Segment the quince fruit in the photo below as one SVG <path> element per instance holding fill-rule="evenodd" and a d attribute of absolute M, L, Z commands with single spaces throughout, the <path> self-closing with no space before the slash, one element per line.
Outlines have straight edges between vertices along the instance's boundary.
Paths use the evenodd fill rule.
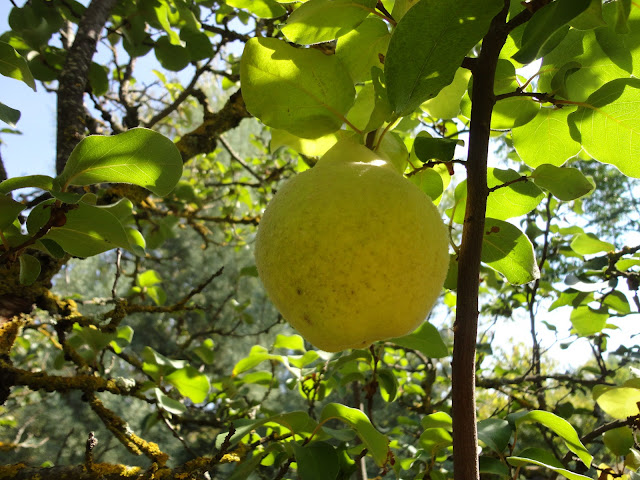
<path fill-rule="evenodd" d="M 376 341 L 402 336 L 414 330 L 425 320 L 441 291 L 449 265 L 447 230 L 432 200 L 401 174 L 387 157 L 349 140 L 342 140 L 330 149 L 313 168 L 297 175 L 285 183 L 269 204 L 260 223 L 255 243 L 255 258 L 259 275 L 271 300 L 282 315 L 301 335 L 318 348 L 331 352 L 352 348 L 364 348 Z"/>

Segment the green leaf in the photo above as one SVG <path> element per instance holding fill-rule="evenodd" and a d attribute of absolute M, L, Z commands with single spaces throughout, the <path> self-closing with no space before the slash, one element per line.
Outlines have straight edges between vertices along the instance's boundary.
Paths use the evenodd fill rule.
<path fill-rule="evenodd" d="M 615 456 L 626 456 L 634 445 L 633 433 L 629 427 L 621 427 L 605 432 L 603 436 L 603 443 Z"/>
<path fill-rule="evenodd" d="M 173 372 L 164 378 L 166 381 L 177 388 L 181 395 L 188 397 L 195 403 L 200 403 L 206 400 L 210 387 L 209 379 L 203 374 L 190 365 L 186 366 Z"/>
<path fill-rule="evenodd" d="M 574 109 L 568 106 L 564 108 L 541 108 L 538 114 L 530 121 L 512 130 L 513 144 L 519 156 L 529 167 L 536 168 L 543 164 L 550 164 L 558 167 L 565 163 L 568 159 L 576 155 L 581 149 L 580 143 L 575 141 L 571 136 L 567 118 Z"/>
<path fill-rule="evenodd" d="M 355 90 L 347 72 L 335 56 L 328 56 L 315 49 L 297 49 L 280 40 L 272 38 L 253 38 L 246 43 L 240 66 L 243 97 L 248 110 L 268 126 L 283 129 L 297 136 L 307 138 L 316 138 L 337 131 L 343 124 L 345 115 L 353 103 L 355 96 Z"/>
<path fill-rule="evenodd" d="M 285 8 L 274 0 L 226 0 L 226 4 L 236 8 L 246 9 L 247 10 L 260 18 L 277 18 L 282 16 L 287 13 Z"/>
<path fill-rule="evenodd" d="M 215 359 L 214 342 L 210 337 L 202 342 L 202 344 L 195 348 L 194 347 L 194 352 L 205 364 L 209 365 L 213 364 Z"/>
<path fill-rule="evenodd" d="M 467 90 L 468 85 L 471 77 L 471 72 L 467 69 L 460 67 L 456 72 L 453 81 L 439 92 L 436 97 L 426 101 L 421 105 L 421 109 L 434 118 L 441 119 L 445 119 L 456 118 L 460 112 L 460 106 L 461 100 Z"/>
<path fill-rule="evenodd" d="M 528 64 L 540 56 L 539 54 L 553 35 L 558 30 L 584 11 L 590 6 L 591 0 L 573 0 L 571 1 L 558 1 L 550 3 L 537 10 L 533 16 L 527 23 L 524 30 L 522 38 L 521 48 L 512 58 L 523 64 Z"/>
<path fill-rule="evenodd" d="M 334 447 L 327 443 L 320 441 L 316 441 L 303 446 L 295 442 L 291 443 L 298 468 L 298 475 L 301 480 L 335 480 L 340 470 L 338 455 Z"/>
<path fill-rule="evenodd" d="M 609 389 L 596 398 L 596 401 L 602 410 L 612 417 L 618 419 L 625 419 L 630 416 L 634 416 L 639 414 L 640 410 L 637 403 L 640 402 L 640 389 L 627 387 L 618 387 Z"/>
<path fill-rule="evenodd" d="M 20 212 L 26 208 L 26 205 L 15 201 L 11 198 L 7 196 L 0 194 L 0 230 L 4 230 L 14 223 L 18 216 Z M 0 183 L 0 188 L 2 185 Z"/>
<path fill-rule="evenodd" d="M 523 125 L 531 121 L 536 116 L 540 109 L 540 104 L 525 96 L 514 96 L 501 99 L 494 106 L 491 119 L 491 128 L 496 129 L 509 129 Z M 497 64 L 494 82 L 494 90 L 496 94 L 500 94 L 511 93 L 518 90 L 522 90 L 521 86 L 526 80 L 517 74 L 514 66 L 509 60 L 503 59 L 499 59 Z M 461 112 L 466 118 L 470 119 L 472 106 L 470 101 L 473 84 L 473 76 L 469 83 L 468 94 L 464 96 L 461 105 Z M 524 91 L 532 91 L 530 84 Z"/>
<path fill-rule="evenodd" d="M 251 348 L 249 355 L 237 362 L 232 371 L 232 376 L 237 376 L 237 375 L 253 368 L 266 360 L 277 360 L 282 361 L 282 356 L 278 355 L 269 354 L 265 348 L 259 345 L 256 345 Z"/>
<path fill-rule="evenodd" d="M 602 304 L 620 314 L 625 315 L 631 313 L 631 308 L 629 302 L 624 293 L 618 291 L 614 291 L 609 294 L 603 299 Z"/>
<path fill-rule="evenodd" d="M 416 136 L 414 143 L 414 150 L 417 158 L 425 163 L 433 159 L 443 161 L 451 161 L 454 156 L 456 146 L 461 145 L 462 141 L 454 139 L 440 138 L 432 138 L 425 136 Z"/>
<path fill-rule="evenodd" d="M 567 201 L 573 200 L 586 195 L 594 189 L 594 185 L 576 168 L 568 167 L 561 168 L 550 164 L 540 164 L 530 176 L 538 186 L 547 190 L 560 200 Z"/>
<path fill-rule="evenodd" d="M 571 322 L 578 335 L 584 337 L 590 336 L 595 334 L 601 332 L 606 325 L 606 322 L 610 315 L 605 311 L 599 311 L 587 306 L 580 306 L 572 310 L 570 317 Z"/>
<path fill-rule="evenodd" d="M 377 371 L 378 380 L 380 388 L 380 392 L 382 397 L 385 402 L 393 402 L 397 396 L 398 386 L 398 380 L 396 376 L 392 370 L 384 368 L 379 368 Z"/>
<path fill-rule="evenodd" d="M 569 449 L 578 456 L 583 463 L 590 468 L 593 457 L 584 446 L 581 442 L 577 433 L 573 427 L 565 420 L 550 412 L 537 410 L 526 412 L 519 412 L 508 416 L 507 419 L 518 427 L 524 423 L 535 422 L 545 426 L 551 430 L 557 435 L 562 438 Z"/>
<path fill-rule="evenodd" d="M 180 38 L 186 42 L 186 47 L 189 53 L 189 57 L 192 62 L 212 58 L 214 55 L 213 47 L 209 37 L 202 31 L 189 26 L 181 29 L 180 34 Z"/>
<path fill-rule="evenodd" d="M 448 430 L 441 428 L 427 428 L 421 435 L 419 439 L 420 447 L 424 449 L 432 457 L 436 455 L 441 450 L 449 447 L 453 445 L 452 437 Z"/>
<path fill-rule="evenodd" d="M 53 188 L 53 178 L 45 175 L 32 175 L 28 176 L 24 176 L 7 179 L 0 183 L 0 195 L 4 195 L 14 190 L 22 188 L 38 188 L 47 191 L 51 191 Z"/>
<path fill-rule="evenodd" d="M 141 355 L 143 360 L 143 371 L 157 381 L 162 377 L 178 369 L 184 368 L 187 363 L 185 360 L 177 360 L 171 359 L 157 352 L 150 347 L 146 346 L 143 350 Z"/>
<path fill-rule="evenodd" d="M 244 437 L 252 431 L 265 424 L 274 424 L 281 425 L 288 429 L 293 435 L 300 435 L 304 433 L 311 433 L 316 429 L 317 424 L 306 412 L 300 411 L 295 411 L 248 422 L 244 421 L 234 422 L 236 431 L 229 440 L 231 446 L 235 445 Z M 215 445 L 219 450 L 227 435 L 225 432 L 217 436 L 215 441 Z"/>
<path fill-rule="evenodd" d="M 0 121 L 7 123 L 11 127 L 16 127 L 16 125 L 19 120 L 21 115 L 19 111 L 8 106 L 1 102 L 0 103 Z"/>
<path fill-rule="evenodd" d="M 164 394 L 160 389 L 156 388 L 154 390 L 154 394 L 156 398 L 158 406 L 159 407 L 174 415 L 180 415 L 186 412 L 186 407 L 180 402 Z"/>
<path fill-rule="evenodd" d="M 421 424 L 424 429 L 442 428 L 450 432 L 452 431 L 452 417 L 448 413 L 444 412 L 438 412 L 424 416 L 421 420 Z"/>
<path fill-rule="evenodd" d="M 499 220 L 487 218 L 485 224 L 485 231 L 481 259 L 486 264 L 506 277 L 507 281 L 514 285 L 526 284 L 538 278 L 540 274 L 535 258 L 532 244 L 526 235 L 512 224 Z"/>
<path fill-rule="evenodd" d="M 371 79 L 371 71 L 372 67 L 384 68 L 383 60 L 386 54 L 391 36 L 385 22 L 377 18 L 367 18 L 356 28 L 351 30 L 339 38 L 337 42 L 335 55 L 342 61 L 354 82 L 362 82 Z"/>
<path fill-rule="evenodd" d="M 431 358 L 443 358 L 449 354 L 448 350 L 435 326 L 428 322 L 424 322 L 423 324 L 410 334 L 402 337 L 394 338 L 387 341 L 400 346 L 416 350 Z"/>
<path fill-rule="evenodd" d="M 41 266 L 39 260 L 31 255 L 24 253 L 19 256 L 20 269 L 19 280 L 21 285 L 30 285 L 34 283 L 37 279 L 40 274 L 41 270 Z"/>
<path fill-rule="evenodd" d="M 609 252 L 615 250 L 615 246 L 611 243 L 600 240 L 595 234 L 589 233 L 581 233 L 573 237 L 570 246 L 572 250 L 581 255 L 589 255 L 604 252 Z"/>
<path fill-rule="evenodd" d="M 385 61 L 385 78 L 391 105 L 397 114 L 403 116 L 413 112 L 421 103 L 434 97 L 446 86 L 451 84 L 463 59 L 485 34 L 493 17 L 503 8 L 504 2 L 497 0 L 454 0 L 446 2 L 424 0 L 417 3 L 402 17 L 392 36 Z"/>
<path fill-rule="evenodd" d="M 571 29 L 556 49 L 544 57 L 539 80 L 538 91 L 556 94 L 575 102 L 583 102 L 590 94 L 608 82 L 623 77 L 628 77 L 632 74 L 637 77 L 640 72 L 640 49 L 637 48 L 640 41 L 640 29 L 635 28 L 625 35 L 620 35 L 615 31 L 614 20 L 619 2 L 610 2 L 602 6 L 609 26 L 587 31 Z M 629 19 L 636 23 L 640 17 L 640 9 L 634 8 Z M 564 77 L 561 81 L 562 88 L 555 87 L 553 81 L 558 74 Z M 564 73 L 567 64 L 572 66 Z"/>
<path fill-rule="evenodd" d="M 134 330 L 129 326 L 121 326 L 117 328 L 116 334 L 116 338 L 111 341 L 109 345 L 113 348 L 116 354 L 121 353 L 123 348 L 131 343 L 134 334 Z"/>
<path fill-rule="evenodd" d="M 104 207 L 98 207 L 79 202 L 77 208 L 66 213 L 66 223 L 60 227 L 53 227 L 43 238 L 53 240 L 71 255 L 84 258 L 95 255 L 119 247 L 129 250 L 131 249 L 126 231 L 120 221 Z M 29 215 L 28 226 L 31 219 L 39 206 Z M 29 230 L 32 234 L 36 225 L 29 226 Z"/>
<path fill-rule="evenodd" d="M 109 70 L 105 67 L 94 62 L 92 62 L 90 66 L 88 77 L 90 88 L 91 86 L 91 93 L 97 96 L 101 96 L 105 94 L 109 89 L 109 80 L 108 76 Z"/>
<path fill-rule="evenodd" d="M 503 220 L 524 215 L 533 210 L 545 198 L 543 193 L 534 183 L 527 181 L 516 181 L 523 176 L 513 169 L 505 169 L 489 168 L 487 174 L 487 185 L 491 189 L 511 182 L 515 182 L 490 192 L 487 202 L 486 216 L 499 220 Z M 447 211 L 448 216 L 453 215 L 453 221 L 460 224 L 464 223 L 464 217 L 466 205 L 467 181 L 465 180 L 456 187 L 455 194 L 455 212 L 452 208 Z"/>
<path fill-rule="evenodd" d="M 388 438 L 375 429 L 366 415 L 360 410 L 335 403 L 329 403 L 323 409 L 320 418 L 320 422 L 324 423 L 330 419 L 337 419 L 345 423 L 355 430 L 357 434 L 372 456 L 376 464 L 381 467 L 386 463 L 388 452 Z"/>
<path fill-rule="evenodd" d="M 157 284 L 162 282 L 162 280 L 158 274 L 155 270 L 148 270 L 144 272 L 137 275 L 136 280 L 136 284 L 141 287 L 149 287 Z"/>
<path fill-rule="evenodd" d="M 22 81 L 35 91 L 36 91 L 36 86 L 35 81 L 26 61 L 11 45 L 3 41 L 0 41 L 0 74 Z"/>
<path fill-rule="evenodd" d="M 330 41 L 335 39 L 349 32 L 359 25 L 374 10 L 377 0 L 310 0 L 298 7 L 289 17 L 286 24 L 281 31 L 290 42 L 307 45 Z"/>
<path fill-rule="evenodd" d="M 507 461 L 512 465 L 517 467 L 532 464 L 545 467 L 564 476 L 567 480 L 591 480 L 591 477 L 587 477 L 579 474 L 568 471 L 564 467 L 553 455 L 550 451 L 537 448 L 528 448 L 520 452 L 517 456 L 507 457 Z"/>
<path fill-rule="evenodd" d="M 432 168 L 427 168 L 429 169 L 422 170 L 408 178 L 410 181 L 416 185 L 434 201 L 438 199 L 442 194 L 444 190 L 444 186 L 441 174 Z"/>
<path fill-rule="evenodd" d="M 478 422 L 477 426 L 478 434 L 478 440 L 482 441 L 486 445 L 497 453 L 502 454 L 508 445 L 510 439 L 513 432 L 511 425 L 505 420 L 497 418 L 489 418 Z"/>
<path fill-rule="evenodd" d="M 281 348 L 290 350 L 306 352 L 304 345 L 304 339 L 299 335 L 295 334 L 287 336 L 280 334 L 278 334 L 274 343 L 273 348 Z"/>
<path fill-rule="evenodd" d="M 636 162 L 640 147 L 640 79 L 615 79 L 603 86 L 588 98 L 585 105 L 580 107 L 568 117 L 570 128 L 573 128 L 572 135 L 576 140 L 580 139 L 585 152 L 599 162 L 614 165 L 624 174 L 636 178 L 640 178 L 640 162 Z"/>
<path fill-rule="evenodd" d="M 82 140 L 73 150 L 58 181 L 64 186 L 73 185 L 81 186 L 106 182 L 118 182 L 139 185 L 160 196 L 167 195 L 178 182 L 182 173 L 182 159 L 179 151 L 173 142 L 159 133 L 143 128 L 135 128 L 119 135 L 107 137 L 99 136 L 89 136 Z"/>
<path fill-rule="evenodd" d="M 596 28 L 607 25 L 603 17 L 602 10 L 602 0 L 591 0 L 589 7 L 569 22 L 572 27 L 581 30 L 587 30 Z"/>
<path fill-rule="evenodd" d="M 276 452 L 281 452 L 283 449 L 281 443 L 272 443 L 262 450 L 254 449 L 253 455 L 249 455 L 242 461 L 228 478 L 228 480 L 245 480 L 249 478 L 251 473 L 258 467 L 265 457 Z"/>
<path fill-rule="evenodd" d="M 509 467 L 500 460 L 496 458 L 481 455 L 479 458 L 479 472 L 484 473 L 497 475 L 501 478 L 508 478 L 510 473 Z"/>
<path fill-rule="evenodd" d="M 168 70 L 177 72 L 182 70 L 187 67 L 191 61 L 189 51 L 186 47 L 172 43 L 168 37 L 164 36 L 158 39 L 155 45 L 154 50 L 155 56 L 162 67 Z"/>

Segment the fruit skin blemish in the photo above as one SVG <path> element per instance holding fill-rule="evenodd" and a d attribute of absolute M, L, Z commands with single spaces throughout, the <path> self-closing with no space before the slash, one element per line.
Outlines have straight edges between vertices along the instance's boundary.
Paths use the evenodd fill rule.
<path fill-rule="evenodd" d="M 409 334 L 424 321 L 441 292 L 449 264 L 447 229 L 431 199 L 400 173 L 386 157 L 350 140 L 342 140 L 329 150 L 313 168 L 297 175 L 284 184 L 267 207 L 258 230 L 255 247 L 255 258 L 259 275 L 271 300 L 282 315 L 300 334 L 317 348 L 332 352 L 353 348 L 366 348 L 373 342 Z"/>

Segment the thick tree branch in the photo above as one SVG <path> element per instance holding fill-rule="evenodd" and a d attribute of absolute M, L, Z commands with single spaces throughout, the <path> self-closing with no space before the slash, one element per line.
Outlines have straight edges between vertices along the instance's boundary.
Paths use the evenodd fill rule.
<path fill-rule="evenodd" d="M 79 24 L 75 39 L 67 55 L 66 60 L 59 79 L 57 102 L 57 143 L 56 168 L 57 174 L 61 173 L 71 152 L 78 142 L 83 138 L 85 130 L 85 111 L 83 103 L 83 99 L 87 84 L 89 70 L 92 58 L 96 50 L 97 42 L 111 10 L 118 0 L 93 0 L 87 8 L 83 17 Z"/>
<path fill-rule="evenodd" d="M 236 127 L 242 119 L 252 117 L 246 108 L 240 91 L 236 91 L 229 99 L 222 109 L 215 113 L 211 114 L 205 113 L 205 117 L 203 123 L 197 128 L 191 132 L 184 135 L 176 144 L 180 152 L 185 163 L 198 154 L 206 154 L 215 150 L 218 138 L 221 134 Z"/>
<path fill-rule="evenodd" d="M 483 239 L 488 191 L 487 182 L 487 163 L 492 110 L 495 103 L 494 85 L 495 71 L 500 51 L 507 37 L 506 21 L 510 2 L 505 0 L 504 9 L 492 20 L 488 33 L 484 38 L 477 64 L 473 66 L 473 77 L 472 106 L 467 167 L 467 201 L 460 253 L 457 292 L 457 312 L 454 327 L 454 345 L 452 367 L 452 393 L 454 476 L 455 480 L 473 480 L 479 478 L 475 394 L 475 364 L 478 318 L 478 298 L 480 259 Z"/>

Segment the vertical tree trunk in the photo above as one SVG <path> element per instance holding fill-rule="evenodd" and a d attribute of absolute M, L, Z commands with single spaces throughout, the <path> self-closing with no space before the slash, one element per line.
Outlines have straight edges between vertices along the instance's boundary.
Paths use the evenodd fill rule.
<path fill-rule="evenodd" d="M 57 97 L 57 141 L 56 170 L 58 174 L 63 170 L 69 155 L 78 142 L 83 138 L 85 130 L 85 113 L 83 98 L 86 87 L 92 58 L 96 50 L 97 42 L 111 11 L 118 0 L 92 0 L 78 26 L 78 30 L 72 45 L 68 52 L 62 72 L 60 76 Z"/>
<path fill-rule="evenodd" d="M 472 69 L 473 78 L 471 122 L 467 163 L 467 200 L 459 260 L 456 320 L 454 326 L 454 344 L 452 370 L 452 397 L 454 476 L 455 480 L 473 480 L 479 478 L 475 394 L 475 363 L 478 320 L 478 304 L 479 272 L 488 192 L 487 181 L 487 163 L 492 110 L 495 102 L 494 81 L 498 57 L 507 35 L 506 22 L 509 4 L 506 0 L 504 9 L 494 18 L 487 34 L 483 40 L 480 54 Z"/>

